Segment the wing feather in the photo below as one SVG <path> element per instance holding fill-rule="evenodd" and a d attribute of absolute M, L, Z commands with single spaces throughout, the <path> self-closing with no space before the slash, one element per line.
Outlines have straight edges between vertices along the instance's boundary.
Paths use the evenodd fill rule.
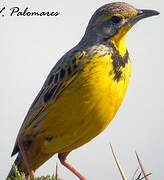
<path fill-rule="evenodd" d="M 17 143 L 17 141 L 19 137 L 23 138 L 23 136 L 27 130 L 29 131 L 31 126 L 32 127 L 37 126 L 38 122 L 44 119 L 45 111 L 52 103 L 55 103 L 55 101 L 65 88 L 69 86 L 73 81 L 75 79 L 79 72 L 78 60 L 83 58 L 81 57 L 85 55 L 84 51 L 79 52 L 78 53 L 76 49 L 75 51 L 71 51 L 65 54 L 58 62 L 51 71 L 48 76 L 42 88 L 35 99 L 30 108 L 19 131 L 15 144 L 13 151 L 11 156 L 15 155 L 19 150 Z"/>

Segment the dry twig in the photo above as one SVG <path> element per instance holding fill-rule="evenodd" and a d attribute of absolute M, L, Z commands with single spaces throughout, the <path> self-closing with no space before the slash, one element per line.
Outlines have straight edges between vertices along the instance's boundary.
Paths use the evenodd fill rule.
<path fill-rule="evenodd" d="M 137 159 L 141 169 L 144 176 L 144 177 L 140 179 L 146 178 L 144 179 L 148 180 L 149 180 L 149 179 L 148 175 L 152 174 L 150 173 L 151 174 L 146 174 L 146 171 L 144 169 L 140 159 L 137 153 L 138 152 L 135 152 L 136 154 Z"/>
<path fill-rule="evenodd" d="M 110 145 L 112 152 L 113 155 L 116 162 L 117 166 L 119 170 L 123 180 L 127 180 L 127 179 L 124 173 L 122 168 L 121 167 L 121 166 L 117 158 L 113 149 L 112 145 L 110 143 Z"/>

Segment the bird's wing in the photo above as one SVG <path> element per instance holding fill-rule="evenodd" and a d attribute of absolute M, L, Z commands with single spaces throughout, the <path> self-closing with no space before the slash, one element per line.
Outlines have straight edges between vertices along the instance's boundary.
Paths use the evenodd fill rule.
<path fill-rule="evenodd" d="M 26 132 L 27 130 L 30 131 L 30 128 L 36 126 L 45 114 L 45 111 L 49 106 L 50 105 L 55 102 L 55 101 L 65 88 L 73 82 L 73 81 L 77 76 L 80 71 L 79 68 L 77 59 L 82 59 L 85 53 L 84 51 L 76 51 L 74 52 L 68 53 L 64 56 L 58 62 L 51 71 L 48 76 L 42 88 L 32 104 L 19 131 L 12 155 L 16 154 L 19 150 L 17 143 L 18 138 L 23 138 L 23 136 Z"/>

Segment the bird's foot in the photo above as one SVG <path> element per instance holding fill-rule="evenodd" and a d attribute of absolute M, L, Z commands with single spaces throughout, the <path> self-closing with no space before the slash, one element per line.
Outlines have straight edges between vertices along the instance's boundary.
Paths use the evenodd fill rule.
<path fill-rule="evenodd" d="M 18 144 L 20 151 L 22 155 L 27 168 L 29 174 L 28 179 L 29 180 L 30 180 L 30 177 L 33 177 L 35 179 L 34 171 L 28 158 L 26 151 L 25 151 L 23 143 L 21 139 L 18 139 Z"/>
<path fill-rule="evenodd" d="M 85 180 L 87 179 L 83 176 L 75 169 L 66 161 L 66 157 L 64 153 L 60 153 L 62 154 L 58 154 L 58 157 L 62 165 L 64 166 L 77 176 L 80 180 Z"/>

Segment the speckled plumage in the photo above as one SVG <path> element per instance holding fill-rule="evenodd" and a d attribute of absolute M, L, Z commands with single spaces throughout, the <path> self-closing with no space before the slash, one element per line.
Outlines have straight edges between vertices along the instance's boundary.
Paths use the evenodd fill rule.
<path fill-rule="evenodd" d="M 73 150 L 88 142 L 104 130 L 111 121 L 119 108 L 125 94 L 128 85 L 130 74 L 130 65 L 129 54 L 125 47 L 124 42 L 126 34 L 134 24 L 128 23 L 137 17 L 138 10 L 132 6 L 125 3 L 112 3 L 103 6 L 96 11 L 92 17 L 89 23 L 83 38 L 76 46 L 65 54 L 57 63 L 51 71 L 38 95 L 31 106 L 27 114 L 19 132 L 12 155 L 19 153 L 15 162 L 19 169 L 27 173 L 26 165 L 24 164 L 18 145 L 18 139 L 20 138 L 23 143 L 25 150 L 32 165 L 33 169 L 36 169 L 56 153 L 60 155 L 66 156 Z"/>

